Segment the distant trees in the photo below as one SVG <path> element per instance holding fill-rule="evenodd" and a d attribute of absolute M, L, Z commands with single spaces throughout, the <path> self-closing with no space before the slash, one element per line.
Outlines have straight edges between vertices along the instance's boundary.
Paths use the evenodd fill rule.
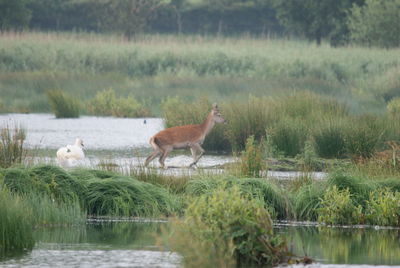
<path fill-rule="evenodd" d="M 252 34 L 295 35 L 306 38 L 319 44 L 324 40 L 335 46 L 351 42 L 369 46 L 400 47 L 400 0 L 0 0 L 0 31 L 19 30 L 29 27 L 34 29 L 57 30 L 78 30 L 102 32 L 118 32 L 123 34 L 129 39 L 133 38 L 136 34 L 146 32 L 173 33 L 229 34 L 248 33 Z"/>
<path fill-rule="evenodd" d="M 31 17 L 31 12 L 27 6 L 27 0 L 0 0 L 0 31 L 15 30 L 21 30 L 29 26 L 29 24 Z"/>
<path fill-rule="evenodd" d="M 385 47 L 387 48 L 392 47 L 400 47 L 400 0 L 366 0 L 365 5 L 361 6 L 355 5 L 351 8 L 349 16 L 348 25 L 350 32 L 350 37 L 353 42 L 363 45 Z"/>
<path fill-rule="evenodd" d="M 285 26 L 287 30 L 304 36 L 311 41 L 315 41 L 320 45 L 323 38 L 328 39 L 332 45 L 337 45 L 344 41 L 348 32 L 346 21 L 347 12 L 351 7 L 353 3 L 363 4 L 361 3 L 365 0 L 271 0 L 276 10 L 279 21 Z"/>

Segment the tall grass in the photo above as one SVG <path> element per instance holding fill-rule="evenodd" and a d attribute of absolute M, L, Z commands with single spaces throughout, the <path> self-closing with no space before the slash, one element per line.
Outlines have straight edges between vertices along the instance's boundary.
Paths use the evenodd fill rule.
<path fill-rule="evenodd" d="M 0 126 L 0 167 L 4 168 L 9 167 L 15 164 L 20 164 L 23 160 L 26 155 L 26 151 L 24 147 L 25 137 L 26 139 L 26 134 L 25 130 L 16 124 L 12 126 L 8 124 L 3 124 L 5 125 Z"/>
<path fill-rule="evenodd" d="M 186 189 L 186 193 L 192 196 L 210 195 L 217 189 L 221 188 L 222 186 L 228 189 L 236 186 L 244 195 L 263 200 L 265 206 L 271 214 L 271 216 L 280 219 L 285 219 L 292 218 L 293 214 L 292 207 L 290 201 L 283 191 L 276 185 L 274 183 L 268 182 L 264 179 L 252 178 L 218 178 L 220 179 L 212 178 L 204 178 L 200 179 L 196 179 L 189 181 Z"/>
<path fill-rule="evenodd" d="M 77 99 L 75 99 L 68 95 L 64 92 L 61 90 L 50 90 L 48 91 L 47 92 L 47 96 L 52 110 L 57 118 L 78 118 L 79 116 L 80 105 Z"/>
<path fill-rule="evenodd" d="M 21 197 L 12 194 L 0 184 L 0 257 L 11 252 L 20 252 L 26 250 L 33 249 L 34 241 L 32 233 L 33 227 L 33 221 L 31 213 Z"/>
<path fill-rule="evenodd" d="M 399 83 L 397 78 L 399 62 L 397 49 L 389 50 L 360 48 L 354 47 L 332 48 L 328 46 L 317 47 L 306 42 L 281 40 L 242 38 L 216 38 L 196 36 L 144 36 L 136 38 L 133 42 L 127 42 L 114 36 L 78 34 L 23 33 L 19 34 L 1 33 L 0 38 L 0 76 L 5 94 L 6 109 L 10 111 L 49 111 L 42 91 L 54 88 L 62 88 L 73 96 L 78 96 L 85 100 L 93 98 L 97 92 L 111 87 L 115 89 L 119 95 L 127 96 L 129 92 L 140 99 L 149 99 L 157 106 L 164 97 L 178 95 L 193 101 L 193 92 L 197 91 L 195 96 L 207 95 L 214 100 L 246 98 L 249 93 L 257 96 L 286 94 L 298 90 L 309 90 L 313 92 L 334 97 L 349 104 L 357 111 L 382 111 L 390 99 L 396 96 Z"/>

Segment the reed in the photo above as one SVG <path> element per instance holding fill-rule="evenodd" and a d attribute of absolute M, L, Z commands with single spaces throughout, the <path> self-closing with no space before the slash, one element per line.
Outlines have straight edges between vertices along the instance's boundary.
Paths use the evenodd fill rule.
<path fill-rule="evenodd" d="M 1 213 L 0 222 L 0 257 L 11 252 L 20 252 L 32 249 L 34 245 L 33 232 L 33 220 L 31 212 L 22 198 L 11 193 L 2 185 L 0 185 L 0 215 Z"/>
<path fill-rule="evenodd" d="M 75 99 L 70 96 L 66 93 L 61 90 L 49 90 L 46 94 L 48 98 L 51 108 L 57 119 L 58 118 L 77 118 L 79 117 L 79 113 L 80 105 L 77 99 Z"/>
<path fill-rule="evenodd" d="M 21 164 L 25 157 L 27 152 L 24 147 L 24 144 L 26 136 L 26 131 L 21 127 L 14 123 L 14 126 L 7 124 L 2 125 L 0 129 L 0 167 L 5 168 L 9 167 L 15 164 Z"/>

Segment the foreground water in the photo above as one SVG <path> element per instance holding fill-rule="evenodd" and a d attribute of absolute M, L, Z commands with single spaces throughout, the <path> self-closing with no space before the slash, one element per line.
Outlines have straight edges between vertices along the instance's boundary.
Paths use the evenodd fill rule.
<path fill-rule="evenodd" d="M 168 223 L 164 222 L 91 222 L 85 225 L 71 227 L 49 228 L 40 229 L 35 231 L 35 237 L 37 242 L 33 251 L 19 256 L 15 256 L 0 260 L 0 267 L 29 267 L 33 268 L 46 267 L 83 267 L 88 268 L 97 267 L 179 267 L 181 258 L 178 254 L 171 252 L 166 249 L 162 250 L 157 238 L 160 234 L 162 226 L 168 230 Z M 376 265 L 396 266 L 400 264 L 400 229 L 350 228 L 332 228 L 313 226 L 278 224 L 274 230 L 285 236 L 292 251 L 296 254 L 301 256 L 308 255 L 317 261 L 312 267 L 366 267 Z"/>

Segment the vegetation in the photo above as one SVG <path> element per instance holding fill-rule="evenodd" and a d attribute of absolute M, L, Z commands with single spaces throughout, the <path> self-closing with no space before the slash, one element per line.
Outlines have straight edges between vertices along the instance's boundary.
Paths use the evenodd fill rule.
<path fill-rule="evenodd" d="M 285 261 L 289 254 L 284 240 L 273 232 L 271 219 L 268 212 L 264 207 L 263 203 L 256 199 L 248 198 L 242 195 L 237 187 L 233 187 L 228 190 L 216 189 L 209 195 L 200 196 L 191 203 L 186 210 L 184 220 L 176 222 L 174 236 L 170 238 L 173 249 L 181 253 L 186 267 L 230 267 L 237 263 L 242 265 L 252 263 L 259 264 L 277 264 Z"/>
<path fill-rule="evenodd" d="M 26 151 L 24 145 L 26 134 L 25 130 L 19 126 L 15 125 L 13 126 L 5 124 L 0 127 L 0 168 L 6 168 L 11 166 L 15 164 L 20 164 L 26 155 Z"/>
<path fill-rule="evenodd" d="M 62 91 L 60 90 L 51 90 L 46 93 L 52 110 L 57 118 L 78 118 L 79 116 L 79 109 L 80 111 L 79 105 L 80 107 L 78 100 L 72 98 Z"/>

